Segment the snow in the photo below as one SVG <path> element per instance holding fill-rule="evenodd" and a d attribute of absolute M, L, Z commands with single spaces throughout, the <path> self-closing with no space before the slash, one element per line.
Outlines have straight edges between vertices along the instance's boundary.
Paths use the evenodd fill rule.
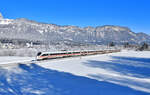
<path fill-rule="evenodd" d="M 11 56 L 1 56 L 0 59 L 0 65 L 5 64 L 12 64 L 17 63 L 30 62 L 32 60 L 34 60 L 34 57 L 25 57 Z"/>
<path fill-rule="evenodd" d="M 11 19 L 0 19 L 0 24 L 8 24 L 12 23 L 13 20 Z"/>
<path fill-rule="evenodd" d="M 150 93 L 150 51 L 145 51 L 141 52 L 137 51 L 121 51 L 123 52 L 115 53 L 89 56 L 59 59 L 50 60 L 46 61 L 36 62 L 36 64 L 21 64 L 17 66 L 6 67 L 0 68 L 0 94 L 4 94 L 10 95 L 17 94 L 21 95 L 22 93 L 25 95 L 45 95 L 49 94 L 54 95 L 149 95 Z M 0 57 L 0 63 L 7 62 L 12 62 L 28 60 L 33 60 L 33 58 L 21 57 Z"/>
<path fill-rule="evenodd" d="M 43 30 L 39 30 L 40 33 L 43 34 Z"/>
<path fill-rule="evenodd" d="M 45 63 L 41 63 L 37 64 L 45 68 L 66 72 L 72 73 L 72 74 L 80 76 L 83 76 L 101 81 L 107 81 L 113 83 L 115 83 L 133 88 L 134 89 L 143 91 L 148 92 L 150 93 L 150 78 L 150 74 L 148 74 L 149 77 L 145 77 L 143 78 L 144 75 L 138 75 L 138 78 L 131 74 L 133 73 L 125 74 L 121 73 L 121 70 L 119 71 L 111 69 L 112 67 L 111 68 L 103 66 L 101 65 L 106 65 L 106 66 L 110 64 L 111 67 L 112 61 L 114 61 L 115 63 L 113 64 L 115 67 L 115 64 L 137 67 L 148 68 L 150 71 L 150 63 L 145 62 L 136 61 L 132 61 L 132 59 L 127 62 L 127 60 L 123 60 L 122 62 L 121 56 L 123 58 L 133 57 L 140 58 L 149 58 L 150 56 L 150 52 L 143 52 L 127 51 L 123 51 L 125 52 L 109 54 L 92 56 L 77 58 L 67 59 L 61 60 L 57 60 Z M 115 62 L 117 57 L 118 58 L 117 62 L 116 62 Z M 98 66 L 91 66 L 95 64 Z M 150 62 L 150 59 L 146 59 L 149 61 Z M 101 63 L 105 63 L 106 64 L 101 64 Z M 126 70 L 125 73 L 128 73 Z M 145 84 L 149 84 L 149 85 L 145 85 Z M 123 63 L 118 62 L 120 61 Z M 128 64 L 129 63 L 131 64 Z M 128 82 L 129 81 L 131 82 Z"/>

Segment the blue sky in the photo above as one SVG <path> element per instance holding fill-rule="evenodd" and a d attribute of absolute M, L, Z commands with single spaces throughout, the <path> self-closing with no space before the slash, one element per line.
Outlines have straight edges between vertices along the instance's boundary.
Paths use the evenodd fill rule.
<path fill-rule="evenodd" d="M 149 3 L 150 5 L 150 0 L 1 0 L 0 3 L 0 12 L 7 18 L 13 19 L 18 18 L 26 18 L 42 22 L 58 24 L 59 25 L 76 25 L 82 27 L 88 26 L 92 26 L 97 27 L 95 26 L 110 25 L 115 25 L 126 26 L 130 28 L 135 32 L 144 32 L 148 34 L 150 34 L 150 8 Z"/>

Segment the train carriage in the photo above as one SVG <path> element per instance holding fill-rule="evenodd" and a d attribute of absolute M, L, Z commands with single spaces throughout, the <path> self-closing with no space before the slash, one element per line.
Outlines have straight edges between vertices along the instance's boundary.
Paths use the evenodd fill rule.
<path fill-rule="evenodd" d="M 81 52 L 75 51 L 77 52 L 73 52 L 69 51 L 71 52 L 39 52 L 37 55 L 37 60 L 51 59 L 58 58 L 67 57 L 76 56 L 80 56 L 81 54 Z"/>

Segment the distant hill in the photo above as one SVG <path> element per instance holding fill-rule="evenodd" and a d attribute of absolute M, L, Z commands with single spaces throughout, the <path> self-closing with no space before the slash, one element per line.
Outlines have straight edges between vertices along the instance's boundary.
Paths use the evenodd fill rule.
<path fill-rule="evenodd" d="M 97 44 L 106 44 L 113 41 L 114 42 L 118 44 L 121 44 L 127 42 L 131 43 L 138 44 L 145 42 L 150 43 L 150 35 L 148 35 L 144 33 L 135 33 L 127 27 L 125 27 L 109 25 L 94 27 L 90 27 L 92 26 L 82 28 L 77 26 L 62 26 L 54 24 L 49 24 L 37 22 L 22 18 L 20 19 L 2 19 L 1 17 L 0 22 L 0 39 L 18 39 L 34 41 L 49 42 L 69 41 L 70 42 L 88 43 Z"/>

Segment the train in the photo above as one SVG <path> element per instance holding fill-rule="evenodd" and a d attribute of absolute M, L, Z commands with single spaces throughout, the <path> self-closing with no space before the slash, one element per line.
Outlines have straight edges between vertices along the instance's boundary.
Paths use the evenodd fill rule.
<path fill-rule="evenodd" d="M 120 52 L 120 50 L 101 50 L 99 51 L 89 50 L 87 51 L 67 51 L 53 52 L 38 52 L 37 55 L 36 59 L 39 61 L 42 60 L 50 59 L 63 58 L 68 57 L 83 56 L 90 55 L 103 54 L 116 52 Z"/>

